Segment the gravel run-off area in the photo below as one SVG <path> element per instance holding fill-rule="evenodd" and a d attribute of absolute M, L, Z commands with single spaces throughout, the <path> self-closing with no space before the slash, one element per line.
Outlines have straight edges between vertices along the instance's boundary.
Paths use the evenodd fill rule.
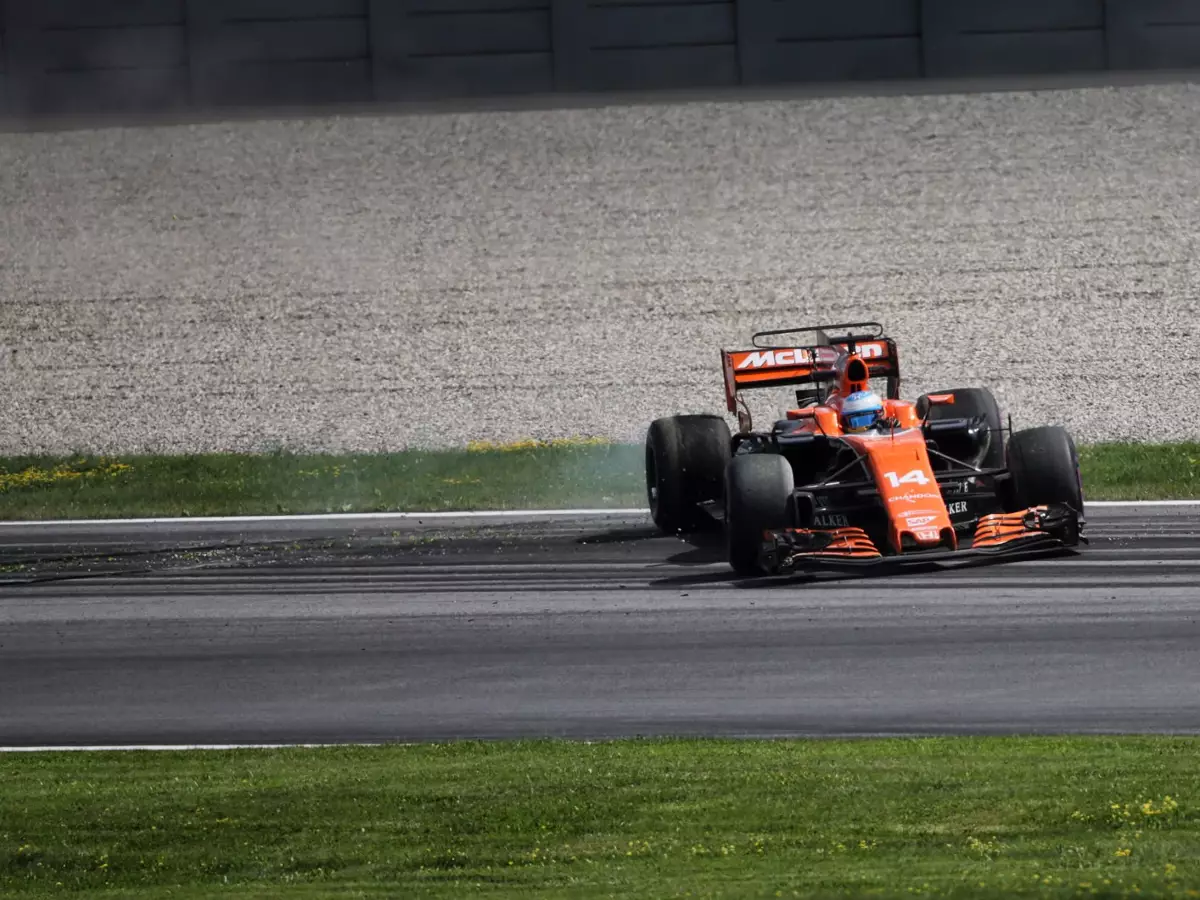
<path fill-rule="evenodd" d="M 307 449 L 372 451 L 534 437 L 599 436 L 639 441 L 650 419 L 670 412 L 723 410 L 718 348 L 745 346 L 753 329 L 863 318 L 881 320 L 900 343 L 907 393 L 989 384 L 1018 426 L 1061 422 L 1080 440 L 1198 438 L 1200 429 L 1200 85 L 1175 84 L 1025 92 L 704 102 L 581 109 L 339 117 L 0 134 L 0 453 Z"/>

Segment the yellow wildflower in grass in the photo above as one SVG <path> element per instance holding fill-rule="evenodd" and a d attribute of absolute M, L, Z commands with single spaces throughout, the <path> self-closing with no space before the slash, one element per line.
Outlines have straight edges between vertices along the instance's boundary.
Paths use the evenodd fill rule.
<path fill-rule="evenodd" d="M 466 448 L 468 452 L 513 452 L 551 448 L 569 448 L 591 446 L 604 446 L 612 443 L 610 439 L 599 437 L 574 437 L 544 440 L 528 438 L 510 442 L 470 441 Z"/>
<path fill-rule="evenodd" d="M 624 855 L 627 857 L 640 857 L 649 855 L 651 852 L 651 847 L 650 843 L 644 840 L 628 841 Z"/>
<path fill-rule="evenodd" d="M 49 469 L 32 466 L 14 474 L 0 469 L 0 493 L 15 490 L 44 487 L 87 480 L 93 481 L 114 477 L 132 469 L 130 465 L 101 458 L 91 466 L 83 459 L 70 463 L 61 463 Z"/>
<path fill-rule="evenodd" d="M 1120 848 L 1115 851 L 1114 856 L 1123 858 L 1131 856 L 1131 848 Z"/>
<path fill-rule="evenodd" d="M 1148 800 L 1143 803 L 1141 807 L 1142 814 L 1145 816 L 1159 816 L 1168 815 L 1178 810 L 1178 803 L 1170 795 L 1166 795 L 1157 805 L 1154 800 Z"/>
<path fill-rule="evenodd" d="M 989 860 L 994 859 L 1003 852 L 1004 846 L 994 835 L 991 841 L 980 840 L 974 836 L 968 836 L 966 844 L 969 850 Z"/>
<path fill-rule="evenodd" d="M 1136 801 L 1132 803 L 1110 803 L 1108 818 L 1110 824 L 1120 828 L 1139 828 L 1143 827 L 1168 828 L 1174 820 L 1179 807 L 1178 802 L 1169 794 L 1158 800 L 1153 799 Z M 1136 836 L 1140 836 L 1140 830 Z"/>

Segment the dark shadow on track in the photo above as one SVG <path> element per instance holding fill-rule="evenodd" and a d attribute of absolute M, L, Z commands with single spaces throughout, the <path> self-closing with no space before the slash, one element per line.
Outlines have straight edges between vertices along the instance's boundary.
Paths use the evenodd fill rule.
<path fill-rule="evenodd" d="M 775 588 L 793 588 L 799 585 L 854 582 L 859 581 L 884 582 L 892 576 L 931 575 L 959 570 L 1002 567 L 1009 563 L 1021 561 L 1074 558 L 1084 556 L 1079 551 L 1069 548 L 1051 548 L 1014 557 L 972 559 L 959 562 L 913 562 L 881 568 L 865 567 L 858 571 L 832 570 L 803 572 L 747 578 L 730 571 L 711 572 L 700 574 L 675 575 L 653 580 L 648 584 L 653 587 L 699 586 L 714 584 L 727 584 L 740 589 L 765 590 Z M 723 555 L 712 556 L 708 550 L 698 549 L 667 558 L 667 562 L 676 564 L 683 557 L 693 564 L 709 564 L 723 561 Z"/>

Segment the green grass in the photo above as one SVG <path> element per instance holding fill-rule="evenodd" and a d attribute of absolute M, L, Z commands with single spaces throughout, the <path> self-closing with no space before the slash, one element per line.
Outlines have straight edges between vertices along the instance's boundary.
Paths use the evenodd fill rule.
<path fill-rule="evenodd" d="M 956 738 L 858 741 L 639 741 L 610 743 L 526 742 L 306 750 L 7 755 L 0 762 L 0 890 L 3 896 L 242 897 L 771 897 L 914 896 L 998 897 L 1195 896 L 1200 883 L 1200 741 L 1180 738 Z"/>
<path fill-rule="evenodd" d="M 1188 442 L 1172 444 L 1145 444 L 1115 443 L 1081 446 L 1079 450 L 1085 497 L 1100 500 L 1170 499 L 1200 499 L 1200 443 Z"/>
<path fill-rule="evenodd" d="M 570 507 L 645 507 L 642 448 L 635 446 L 567 442 L 552 446 L 535 445 L 504 449 L 425 451 L 340 456 L 279 453 L 256 455 L 129 456 L 111 459 L 88 457 L 34 457 L 0 458 L 0 519 L 172 516 Z M 1086 496 L 1091 499 L 1200 498 L 1200 443 L 1158 445 L 1108 444 L 1081 447 L 1081 460 Z"/>
<path fill-rule="evenodd" d="M 69 457 L 0 458 L 0 519 L 281 514 L 430 510 L 575 507 L 644 507 L 645 501 L 642 450 L 618 445 L 575 444 L 500 450 L 411 451 L 386 454 L 324 455 L 269 454 L 257 455 L 213 454 L 181 456 Z M 15 474 L 32 470 L 43 478 L 18 480 Z M 129 468 L 116 471 L 114 462 Z"/>

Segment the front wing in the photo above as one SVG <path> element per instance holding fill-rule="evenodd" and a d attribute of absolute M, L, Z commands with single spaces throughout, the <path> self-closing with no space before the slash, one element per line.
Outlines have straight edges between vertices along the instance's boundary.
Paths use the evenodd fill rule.
<path fill-rule="evenodd" d="M 969 545 L 956 550 L 913 551 L 884 556 L 863 530 L 856 528 L 817 529 L 788 529 L 766 533 L 762 553 L 764 570 L 777 574 L 805 571 L 832 570 L 839 571 L 890 570 L 922 565 L 992 560 L 1036 555 L 1071 548 L 1087 541 L 1082 535 L 1084 520 L 1076 510 L 1064 504 L 1052 504 L 1009 513 L 981 516 Z"/>

